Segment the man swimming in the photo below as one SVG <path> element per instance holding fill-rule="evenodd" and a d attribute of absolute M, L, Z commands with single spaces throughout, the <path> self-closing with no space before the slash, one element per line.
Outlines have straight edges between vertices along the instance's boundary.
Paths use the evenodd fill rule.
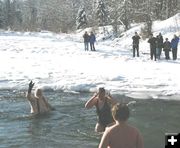
<path fill-rule="evenodd" d="M 39 88 L 36 89 L 34 95 L 31 93 L 33 87 L 35 83 L 33 83 L 32 80 L 29 84 L 28 93 L 27 91 L 27 96 L 26 96 L 30 104 L 31 108 L 31 113 L 35 114 L 39 114 L 48 112 L 53 109 L 50 104 L 49 104 L 45 98 L 42 93 L 42 90 Z"/>

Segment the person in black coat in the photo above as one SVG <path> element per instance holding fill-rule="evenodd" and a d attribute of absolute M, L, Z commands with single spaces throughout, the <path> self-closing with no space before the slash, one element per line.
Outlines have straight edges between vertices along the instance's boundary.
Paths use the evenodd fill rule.
<path fill-rule="evenodd" d="M 85 51 L 88 51 L 89 47 L 89 38 L 90 38 L 87 32 L 86 30 L 83 36 L 84 40 Z"/>
<path fill-rule="evenodd" d="M 169 39 L 167 38 L 166 38 L 164 43 L 163 44 L 163 50 L 165 53 L 165 59 L 168 60 L 170 59 L 169 54 L 169 53 L 171 50 L 171 42 L 167 40 Z"/>
<path fill-rule="evenodd" d="M 150 34 L 150 39 L 149 37 L 148 43 L 150 43 L 150 54 L 151 60 L 153 60 L 153 56 L 155 61 L 156 61 L 156 38 L 152 35 L 154 34 Z"/>
<path fill-rule="evenodd" d="M 163 49 L 163 44 L 164 40 L 162 34 L 160 32 L 158 36 L 159 42 L 160 55 L 161 57 L 162 47 Z"/>
<path fill-rule="evenodd" d="M 137 57 L 139 57 L 139 43 L 140 37 L 136 31 L 135 34 L 132 38 L 133 42 L 133 57 L 135 57 L 135 51 L 137 51 Z"/>

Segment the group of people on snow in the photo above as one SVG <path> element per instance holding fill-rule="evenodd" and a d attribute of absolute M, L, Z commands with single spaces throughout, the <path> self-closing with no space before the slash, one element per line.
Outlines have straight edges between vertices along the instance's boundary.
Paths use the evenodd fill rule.
<path fill-rule="evenodd" d="M 94 44 L 96 40 L 95 34 L 91 31 L 89 35 L 87 31 L 86 30 L 83 36 L 84 39 L 84 43 L 85 51 L 88 51 L 89 49 L 89 45 L 90 43 L 90 47 L 91 51 L 97 51 L 95 49 L 95 45 Z"/>
<path fill-rule="evenodd" d="M 95 129 L 96 132 L 104 132 L 103 134 L 98 148 L 111 148 L 127 147 L 127 143 L 128 144 L 128 148 L 144 148 L 143 139 L 138 129 L 128 124 L 127 121 L 129 117 L 130 112 L 127 104 L 122 103 L 118 103 L 103 87 L 100 87 L 96 93 L 85 103 L 85 109 L 89 109 L 95 106 L 96 108 L 97 115 L 98 119 Z M 35 83 L 31 82 L 30 80 L 28 91 L 26 96 L 30 104 L 31 109 L 31 113 L 35 115 L 43 114 L 49 112 L 54 109 L 48 102 L 43 95 L 42 90 L 38 88 L 36 90 L 33 96 L 32 91 Z"/>
<path fill-rule="evenodd" d="M 155 37 L 154 38 L 153 34 L 150 34 L 150 36 L 148 40 L 148 42 L 150 45 L 150 57 L 152 61 L 154 58 L 155 62 L 157 58 L 159 61 L 162 53 L 162 49 L 164 51 L 165 55 L 165 59 L 167 60 L 171 59 L 170 58 L 169 52 L 172 51 L 172 59 L 175 60 L 177 59 L 177 52 L 179 40 L 179 37 L 176 35 L 174 35 L 173 40 L 172 38 L 171 43 L 168 38 L 165 38 L 165 42 L 161 33 L 158 33 L 160 34 Z M 137 52 L 137 57 L 139 57 L 139 43 L 140 37 L 136 31 L 135 34 L 132 38 L 133 42 L 133 57 L 135 57 L 135 52 Z"/>

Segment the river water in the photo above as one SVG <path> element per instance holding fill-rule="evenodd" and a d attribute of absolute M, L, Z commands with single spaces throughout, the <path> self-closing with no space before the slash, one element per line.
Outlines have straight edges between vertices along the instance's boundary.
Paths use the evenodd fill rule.
<path fill-rule="evenodd" d="M 100 142 L 101 134 L 94 133 L 94 127 L 96 123 L 96 114 L 95 107 L 87 111 L 84 107 L 85 102 L 93 95 L 90 93 L 74 93 L 58 91 L 47 90 L 43 93 L 48 99 L 49 103 L 55 108 L 55 110 L 47 114 L 39 116 L 32 116 L 30 113 L 30 107 L 27 100 L 26 100 L 24 91 L 2 90 L 0 92 L 0 147 L 3 148 L 72 148 L 70 147 L 79 148 L 96 148 Z M 165 140 L 165 133 L 180 132 L 180 102 L 161 99 L 155 99 L 137 100 L 119 95 L 114 95 L 115 98 L 120 101 L 128 102 L 132 101 L 134 102 L 130 106 L 131 115 L 128 122 L 132 125 L 137 127 L 141 132 L 144 138 L 145 148 L 164 148 Z"/>

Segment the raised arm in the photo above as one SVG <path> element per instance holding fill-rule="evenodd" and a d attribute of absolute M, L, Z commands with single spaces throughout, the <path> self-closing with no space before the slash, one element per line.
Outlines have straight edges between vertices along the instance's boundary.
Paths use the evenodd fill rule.
<path fill-rule="evenodd" d="M 30 80 L 28 91 L 26 96 L 28 100 L 31 100 L 32 99 L 32 95 L 31 92 L 33 87 L 35 83 L 34 83 L 31 81 Z"/>
<path fill-rule="evenodd" d="M 97 101 L 98 97 L 97 99 L 98 93 L 96 93 L 92 96 L 94 97 L 92 97 L 86 102 L 85 107 L 86 108 L 88 109 L 94 107 L 92 106 L 96 105 Z"/>

